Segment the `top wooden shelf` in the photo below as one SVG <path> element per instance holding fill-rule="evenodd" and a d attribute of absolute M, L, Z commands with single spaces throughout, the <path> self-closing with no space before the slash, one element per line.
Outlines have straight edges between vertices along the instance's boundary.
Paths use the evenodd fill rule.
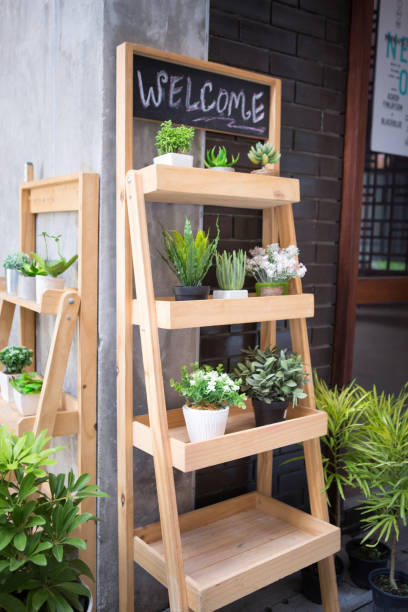
<path fill-rule="evenodd" d="M 151 165 L 136 171 L 142 176 L 145 200 L 151 202 L 157 202 L 234 207 L 250 209 L 262 209 L 275 207 L 300 201 L 299 180 L 275 176 L 234 172 L 223 172 L 198 168 L 190 168 L 162 165 Z"/>
<path fill-rule="evenodd" d="M 46 314 L 57 314 L 59 304 L 60 300 L 64 293 L 73 291 L 77 291 L 66 287 L 63 291 L 55 290 L 46 290 L 42 296 L 41 302 L 26 300 L 4 291 L 0 292 L 0 301 L 3 300 L 14 304 L 37 313 Z"/>

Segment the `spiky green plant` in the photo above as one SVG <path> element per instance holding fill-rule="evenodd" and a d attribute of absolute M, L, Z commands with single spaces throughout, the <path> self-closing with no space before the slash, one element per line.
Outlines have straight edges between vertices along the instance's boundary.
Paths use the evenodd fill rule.
<path fill-rule="evenodd" d="M 61 234 L 55 236 L 51 235 L 46 232 L 42 232 L 41 235 L 44 238 L 46 255 L 45 260 L 37 254 L 32 252 L 31 255 L 34 261 L 38 264 L 36 270 L 37 270 L 36 275 L 47 275 L 55 278 L 64 273 L 78 258 L 77 254 L 72 257 L 67 261 L 60 251 Z M 53 240 L 56 246 L 59 258 L 55 260 L 50 260 L 48 252 L 48 239 Z"/>
<path fill-rule="evenodd" d="M 219 238 L 219 228 L 217 219 L 217 236 L 211 241 L 209 237 L 209 232 L 206 233 L 198 229 L 195 239 L 193 235 L 190 220 L 186 217 L 183 236 L 175 230 L 163 230 L 162 235 L 166 255 L 160 254 L 163 259 L 184 287 L 200 286 L 212 263 L 217 249 Z"/>
<path fill-rule="evenodd" d="M 204 164 L 206 168 L 219 167 L 231 167 L 237 163 L 240 156 L 239 152 L 235 157 L 231 154 L 231 160 L 232 161 L 228 162 L 228 154 L 225 146 L 219 147 L 216 155 L 215 151 L 216 147 L 214 146 L 211 150 L 207 150 L 206 157 Z"/>
<path fill-rule="evenodd" d="M 233 250 L 231 254 L 225 251 L 221 254 L 217 252 L 216 255 L 216 273 L 218 285 L 223 290 L 240 290 L 244 286 L 246 266 L 246 253 L 241 249 L 238 251 Z"/>
<path fill-rule="evenodd" d="M 171 119 L 160 124 L 161 129 L 157 132 L 155 142 L 158 153 L 161 155 L 168 153 L 188 153 L 191 148 L 194 135 L 194 128 L 183 125 L 177 127 L 173 127 Z"/>
<path fill-rule="evenodd" d="M 253 146 L 252 146 L 248 154 L 248 157 L 253 164 L 265 166 L 267 164 L 272 164 L 278 162 L 281 156 L 280 152 L 277 151 L 272 143 L 266 142 L 258 142 Z"/>

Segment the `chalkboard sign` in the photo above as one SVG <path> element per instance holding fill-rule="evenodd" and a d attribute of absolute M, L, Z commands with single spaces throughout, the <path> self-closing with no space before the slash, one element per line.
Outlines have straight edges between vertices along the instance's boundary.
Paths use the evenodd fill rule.
<path fill-rule="evenodd" d="M 170 119 L 175 123 L 211 130 L 255 137 L 260 139 L 268 137 L 269 124 L 270 88 L 266 85 L 221 74 L 138 55 L 134 55 L 133 112 L 134 117 L 160 121 Z"/>

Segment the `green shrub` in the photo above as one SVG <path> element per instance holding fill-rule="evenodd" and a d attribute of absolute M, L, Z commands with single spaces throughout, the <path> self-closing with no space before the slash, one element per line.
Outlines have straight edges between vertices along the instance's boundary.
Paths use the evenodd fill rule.
<path fill-rule="evenodd" d="M 235 157 L 231 155 L 231 160 L 232 161 L 228 162 L 228 156 L 227 151 L 225 146 L 218 147 L 218 152 L 219 153 L 215 154 L 215 145 L 211 150 L 207 150 L 206 157 L 204 164 L 206 168 L 219 167 L 233 167 L 238 161 L 240 156 L 239 152 Z"/>
<path fill-rule="evenodd" d="M 168 153 L 188 153 L 191 149 L 192 143 L 194 136 L 194 128 L 183 125 L 177 127 L 173 127 L 171 119 L 162 123 L 161 124 L 161 128 L 156 135 L 156 146 L 159 156 Z"/>
<path fill-rule="evenodd" d="M 20 271 L 24 263 L 29 263 L 29 256 L 22 252 L 16 252 L 18 253 L 11 254 L 7 256 L 3 264 L 4 268 L 16 270 Z"/>
<path fill-rule="evenodd" d="M 24 346 L 16 346 L 12 345 L 6 347 L 0 351 L 0 361 L 4 366 L 4 372 L 7 374 L 20 374 L 25 366 L 31 365 L 33 352 L 31 349 L 28 349 Z"/>
<path fill-rule="evenodd" d="M 217 252 L 216 255 L 216 274 L 219 287 L 223 290 L 240 290 L 244 286 L 246 267 L 246 254 L 243 250 L 235 251 L 235 250 L 231 253 L 225 251 L 221 254 Z"/>

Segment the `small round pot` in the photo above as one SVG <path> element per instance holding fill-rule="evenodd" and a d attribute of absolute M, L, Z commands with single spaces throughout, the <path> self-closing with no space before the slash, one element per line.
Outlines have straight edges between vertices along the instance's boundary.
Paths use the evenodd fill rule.
<path fill-rule="evenodd" d="M 18 281 L 20 274 L 18 270 L 14 269 L 5 268 L 6 280 L 6 289 L 7 293 L 14 295 L 17 293 Z"/>
<path fill-rule="evenodd" d="M 206 168 L 207 170 L 211 170 L 227 172 L 235 172 L 235 168 L 231 167 L 218 166 L 214 166 L 216 167 Z"/>
<path fill-rule="evenodd" d="M 248 290 L 213 290 L 213 299 L 225 300 L 228 299 L 244 299 L 248 298 Z"/>
<path fill-rule="evenodd" d="M 321 605 L 322 601 L 318 568 L 316 563 L 301 570 L 302 584 L 302 594 L 311 602 Z M 335 556 L 335 564 L 336 580 L 338 581 L 344 569 L 344 565 L 340 557 Z"/>
<path fill-rule="evenodd" d="M 390 555 L 390 551 L 389 547 L 380 542 L 376 548 L 381 552 L 383 558 L 375 559 L 368 559 L 359 554 L 357 549 L 361 541 L 360 537 L 347 542 L 346 549 L 349 559 L 349 571 L 351 579 L 359 588 L 366 589 L 370 589 L 370 585 L 368 577 L 371 571 L 377 569 L 386 568 L 387 566 Z"/>
<path fill-rule="evenodd" d="M 274 282 L 267 282 L 261 283 L 259 282 L 255 284 L 255 287 L 257 296 L 266 297 L 270 296 L 283 295 L 288 295 L 288 281 L 282 283 Z"/>
<path fill-rule="evenodd" d="M 193 286 L 189 287 L 183 286 L 174 286 L 173 289 L 176 301 L 182 301 L 201 300 L 208 299 L 210 288 L 209 286 Z"/>
<path fill-rule="evenodd" d="M 30 301 L 36 301 L 36 277 L 32 277 L 21 274 L 19 276 L 17 292 L 17 296 L 22 299 Z"/>
<path fill-rule="evenodd" d="M 41 302 L 42 297 L 43 293 L 47 290 L 64 290 L 65 284 L 65 280 L 60 277 L 55 278 L 50 276 L 36 276 L 36 301 Z"/>
<path fill-rule="evenodd" d="M 183 413 L 185 420 L 188 434 L 191 442 L 198 442 L 207 440 L 216 437 L 224 435 L 228 418 L 229 406 L 220 409 L 214 410 L 192 408 L 184 404 L 183 409 Z"/>
<path fill-rule="evenodd" d="M 393 612 L 401 610 L 408 610 L 408 595 L 401 596 L 386 592 L 379 587 L 375 582 L 375 578 L 381 575 L 387 575 L 387 570 L 381 569 L 375 569 L 369 573 L 369 583 L 373 594 L 374 612 Z M 400 571 L 396 571 L 395 576 L 396 578 L 405 582 L 408 584 L 408 574 Z"/>
<path fill-rule="evenodd" d="M 169 165 L 185 167 L 192 167 L 194 159 L 192 155 L 183 154 L 177 153 L 165 153 L 167 154 L 160 155 L 153 158 L 153 163 L 156 165 Z"/>
<path fill-rule="evenodd" d="M 268 403 L 255 399 L 252 400 L 254 411 L 256 427 L 259 427 L 270 424 L 279 422 L 284 419 L 288 403 L 289 402 L 280 402 L 282 401 Z"/>

